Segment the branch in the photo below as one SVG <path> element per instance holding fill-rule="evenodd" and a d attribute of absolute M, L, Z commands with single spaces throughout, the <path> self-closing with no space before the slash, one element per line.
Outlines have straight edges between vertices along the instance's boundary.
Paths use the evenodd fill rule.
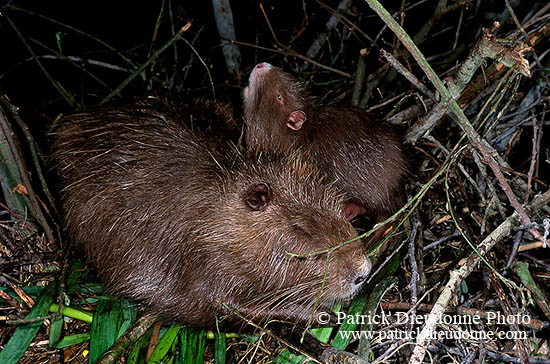
<path fill-rule="evenodd" d="M 238 74 L 239 66 L 241 62 L 241 54 L 238 45 L 233 42 L 237 39 L 234 24 L 232 11 L 228 0 L 212 0 L 213 9 L 217 27 L 221 42 L 222 49 L 228 71 L 232 74 Z"/>
<path fill-rule="evenodd" d="M 486 255 L 497 243 L 509 235 L 512 231 L 513 226 L 517 224 L 519 219 L 517 212 L 514 212 L 489 235 L 479 244 L 478 249 L 480 255 L 474 252 L 466 260 L 461 266 L 450 273 L 450 278 L 444 289 L 432 309 L 424 327 L 418 336 L 413 354 L 409 363 L 413 364 L 422 362 L 425 354 L 426 348 L 431 338 L 440 317 L 445 311 L 452 297 L 455 297 L 457 291 L 463 280 L 477 267 L 481 260 L 481 257 Z M 547 190 L 544 194 L 536 196 L 527 208 L 529 210 L 535 210 L 549 203 L 550 201 L 550 190 Z"/>

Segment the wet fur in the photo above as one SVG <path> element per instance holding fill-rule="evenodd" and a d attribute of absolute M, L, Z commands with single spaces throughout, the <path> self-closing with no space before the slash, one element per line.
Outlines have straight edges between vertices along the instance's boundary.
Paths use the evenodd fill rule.
<path fill-rule="evenodd" d="M 201 101 L 197 109 L 194 103 L 177 103 L 162 96 L 137 100 L 125 106 L 106 108 L 66 117 L 58 127 L 53 142 L 53 156 L 61 182 L 61 204 L 69 239 L 82 249 L 108 288 L 113 292 L 148 304 L 161 315 L 181 323 L 212 328 L 216 317 L 232 313 L 224 304 L 251 318 L 258 320 L 275 319 L 302 322 L 308 320 L 318 296 L 322 292 L 318 307 L 326 307 L 338 299 L 352 296 L 361 285 L 354 283 L 358 276 L 368 274 L 368 261 L 359 242 L 349 244 L 332 253 L 328 265 L 328 274 L 323 284 L 328 255 L 323 254 L 303 259 L 291 257 L 287 252 L 303 254 L 329 248 L 355 237 L 356 233 L 342 212 L 342 194 L 301 156 L 240 155 L 208 129 L 212 123 L 225 125 L 228 114 L 213 103 Z M 247 191 L 258 182 L 270 186 L 271 198 L 263 211 L 253 210 L 246 202 Z M 227 326 L 243 322 L 234 317 L 223 322 Z M 201 122 L 190 127 L 190 120 Z"/>
<path fill-rule="evenodd" d="M 249 84 L 243 95 L 245 109 L 246 141 L 248 147 L 263 151 L 274 151 L 285 153 L 301 152 L 343 190 L 351 201 L 365 207 L 367 214 L 377 222 L 389 217 L 404 204 L 403 180 L 408 170 L 407 163 L 402 151 L 402 146 L 399 136 L 388 125 L 376 120 L 363 110 L 354 107 L 337 105 L 319 106 L 315 98 L 309 96 L 303 83 L 279 68 L 271 66 L 254 70 L 250 77 Z M 307 114 L 307 119 L 300 130 L 293 130 L 287 126 L 289 115 L 294 110 L 302 110 Z M 281 101 L 277 101 L 276 94 L 281 96 Z"/>

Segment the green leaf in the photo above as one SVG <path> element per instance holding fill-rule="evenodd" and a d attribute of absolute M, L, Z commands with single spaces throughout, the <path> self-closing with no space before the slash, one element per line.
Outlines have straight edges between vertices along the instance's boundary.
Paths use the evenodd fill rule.
<path fill-rule="evenodd" d="M 120 336 L 132 325 L 136 318 L 137 311 L 135 305 L 126 301 L 114 300 L 102 300 L 98 305 L 92 321 L 92 327 L 90 343 L 90 351 L 89 364 L 95 363 L 100 356 L 111 347 Z"/>
<path fill-rule="evenodd" d="M 314 337 L 321 342 L 326 343 L 328 343 L 329 340 L 331 335 L 335 328 L 331 327 L 325 327 L 327 328 L 322 328 L 310 329 L 310 331 L 313 337 Z M 340 311 L 342 307 L 342 303 L 341 302 L 334 305 L 331 309 L 333 313 L 336 313 Z"/>
<path fill-rule="evenodd" d="M 56 349 L 60 349 L 71 346 L 80 344 L 81 343 L 90 340 L 91 334 L 89 333 L 81 333 L 83 334 L 79 334 L 63 337 L 55 347 Z"/>
<path fill-rule="evenodd" d="M 61 338 L 62 330 L 64 321 L 63 320 L 63 316 L 64 315 L 60 314 L 56 317 L 58 318 L 53 319 L 50 326 L 49 341 L 49 346 L 53 348 L 57 345 Z"/>
<path fill-rule="evenodd" d="M 162 337 L 150 358 L 147 364 L 153 364 L 160 363 L 162 359 L 166 356 L 175 341 L 178 334 L 181 330 L 181 326 L 172 325 L 165 333 Z"/>
<path fill-rule="evenodd" d="M 286 349 L 278 355 L 273 361 L 274 363 L 289 364 L 299 364 L 304 363 L 306 359 L 304 356 L 300 355 L 296 355 L 290 352 L 290 351 Z"/>
<path fill-rule="evenodd" d="M 44 286 L 27 286 L 25 287 L 20 287 L 26 294 L 30 296 L 35 300 L 46 287 Z M 22 302 L 22 301 L 19 297 L 11 288 L 12 287 L 0 287 L 0 290 L 7 292 L 10 297 L 15 298 L 18 302 Z M 0 298 L 0 303 L 6 302 L 4 300 Z"/>
<path fill-rule="evenodd" d="M 345 349 L 351 340 L 352 339 L 342 334 L 342 332 L 349 331 L 355 331 L 358 326 L 355 320 L 345 321 L 340 327 L 333 341 L 332 346 L 338 348 L 336 349 L 345 350 Z M 362 313 L 367 300 L 367 296 L 359 296 L 354 299 L 347 313 L 347 316 L 352 316 Z"/>
<path fill-rule="evenodd" d="M 0 182 L 4 198 L 7 206 L 13 210 L 18 211 L 22 213 L 27 211 L 27 202 L 24 197 L 25 195 L 15 192 L 14 191 L 18 185 L 23 183 L 15 158 L 14 154 L 5 136 L 3 128 L 0 128 Z"/>
<path fill-rule="evenodd" d="M 394 275 L 386 278 L 381 282 L 377 285 L 368 297 L 366 305 L 362 314 L 366 317 L 374 317 L 376 310 L 386 291 L 393 285 L 397 283 L 398 279 Z M 370 350 L 370 339 L 367 337 L 361 336 L 359 341 L 358 356 L 368 362 L 369 357 L 368 357 Z M 373 328 L 373 320 L 372 320 L 361 326 L 361 331 L 371 332 Z"/>
<path fill-rule="evenodd" d="M 545 292 L 537 284 L 531 275 L 529 269 L 529 264 L 526 262 L 520 262 L 515 263 L 516 274 L 519 276 L 522 283 L 534 296 L 535 300 L 540 308 L 541 308 L 547 317 L 550 317 L 550 301 L 547 296 Z"/>
<path fill-rule="evenodd" d="M 0 353 L 0 363 L 5 364 L 13 364 L 17 363 L 35 337 L 43 322 L 41 321 L 31 323 L 20 326 L 16 329 L 13 335 Z M 50 305 L 54 302 L 55 288 L 56 284 L 50 283 L 44 290 L 27 316 L 26 319 L 31 319 L 41 317 L 47 315 Z"/>
<path fill-rule="evenodd" d="M 225 364 L 226 360 L 226 352 L 227 348 L 226 341 L 226 336 L 224 333 L 220 333 L 216 332 L 215 337 L 214 354 L 215 364 Z"/>
<path fill-rule="evenodd" d="M 132 349 L 127 359 L 127 364 L 140 364 L 145 363 L 145 358 L 147 351 L 150 339 L 153 331 L 153 326 L 132 346 Z"/>
<path fill-rule="evenodd" d="M 178 359 L 177 364 L 202 364 L 206 345 L 206 330 L 200 330 L 190 327 L 183 327 L 180 335 L 181 343 L 180 357 Z"/>
<path fill-rule="evenodd" d="M 91 324 L 93 319 L 93 314 L 89 313 L 91 312 L 84 311 L 69 307 L 64 307 L 62 311 L 61 310 L 62 315 L 75 319 L 83 321 Z M 59 308 L 59 304 L 52 304 L 49 309 L 51 313 L 57 312 Z"/>

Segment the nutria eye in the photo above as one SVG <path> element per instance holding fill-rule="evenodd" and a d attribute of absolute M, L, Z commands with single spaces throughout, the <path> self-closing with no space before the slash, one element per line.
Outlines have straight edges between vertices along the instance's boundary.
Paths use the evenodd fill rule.
<path fill-rule="evenodd" d="M 295 224 L 292 225 L 294 231 L 299 234 L 304 236 L 308 238 L 311 238 L 311 234 L 310 234 L 302 228 L 299 226 Z"/>
<path fill-rule="evenodd" d="M 281 95 L 282 94 L 277 93 L 276 95 L 277 99 L 277 101 L 281 103 L 281 104 L 283 103 L 283 99 Z"/>

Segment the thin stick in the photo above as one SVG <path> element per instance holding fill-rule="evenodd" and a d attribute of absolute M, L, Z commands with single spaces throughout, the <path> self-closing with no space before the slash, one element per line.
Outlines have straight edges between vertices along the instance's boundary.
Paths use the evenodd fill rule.
<path fill-rule="evenodd" d="M 117 95 L 135 78 L 157 58 L 174 42 L 181 38 L 182 34 L 190 28 L 191 24 L 192 23 L 188 23 L 184 26 L 175 34 L 156 52 L 150 57 L 139 67 L 127 78 L 114 90 L 110 94 L 103 98 L 99 104 L 103 104 L 107 102 Z"/>
<path fill-rule="evenodd" d="M 529 224 L 531 221 L 518 201 L 501 171 L 499 166 L 493 156 L 496 152 L 484 142 L 472 126 L 466 117 L 455 99 L 460 94 L 452 89 L 447 89 L 425 58 L 408 35 L 381 5 L 377 0 L 366 0 L 370 7 L 377 12 L 394 32 L 399 36 L 401 40 L 417 61 L 441 96 L 443 104 L 447 105 L 451 112 L 455 114 L 459 125 L 475 148 L 479 150 L 488 163 L 501 187 L 508 199 L 510 203 L 517 212 L 522 224 Z M 521 59 L 511 59 L 511 55 L 499 54 L 498 59 L 504 64 L 515 65 L 521 72 L 529 74 L 529 70 L 521 67 L 524 66 L 526 61 Z M 537 238 L 541 235 L 538 231 L 531 229 L 530 233 Z M 489 53 L 497 50 L 492 48 L 481 52 L 488 56 Z M 489 40 L 488 35 L 485 39 Z"/>
<path fill-rule="evenodd" d="M 433 92 L 428 89 L 423 83 L 410 72 L 396 59 L 389 53 L 382 49 L 380 51 L 381 56 L 385 58 L 394 68 L 398 72 L 403 76 L 425 95 L 432 99 L 434 98 Z"/>
<path fill-rule="evenodd" d="M 531 190 L 532 180 L 535 169 L 536 164 L 538 157 L 538 149 L 540 140 L 538 137 L 539 130 L 538 129 L 537 121 L 535 117 L 531 119 L 533 126 L 533 133 L 532 144 L 533 142 L 532 150 L 530 166 L 528 173 L 527 185 L 527 189 L 524 200 L 524 204 L 528 201 Z"/>

